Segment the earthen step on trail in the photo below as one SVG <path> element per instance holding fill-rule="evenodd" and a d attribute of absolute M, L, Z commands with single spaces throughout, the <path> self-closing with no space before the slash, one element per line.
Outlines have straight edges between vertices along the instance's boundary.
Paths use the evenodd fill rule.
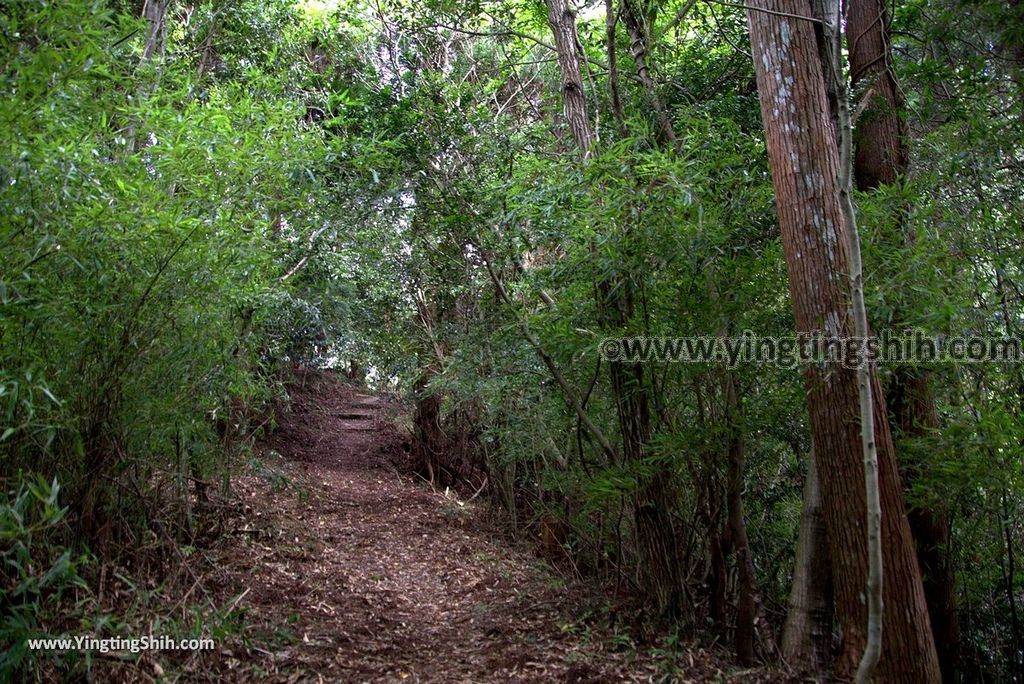
<path fill-rule="evenodd" d="M 373 420 L 376 413 L 356 410 L 350 410 L 332 414 L 337 418 L 349 420 Z"/>
<path fill-rule="evenodd" d="M 342 421 L 339 426 L 344 430 L 349 432 L 364 431 L 374 431 L 377 429 L 372 422 L 359 420 L 360 421 L 347 420 L 349 421 Z"/>

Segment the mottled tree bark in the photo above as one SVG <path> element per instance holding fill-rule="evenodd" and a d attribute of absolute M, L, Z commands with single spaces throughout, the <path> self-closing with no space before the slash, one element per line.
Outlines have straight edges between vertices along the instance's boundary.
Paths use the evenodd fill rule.
<path fill-rule="evenodd" d="M 848 252 L 847 227 L 841 210 L 837 182 L 840 162 L 812 20 L 813 9 L 809 0 L 753 0 L 747 12 L 758 88 L 796 323 L 799 334 L 821 333 L 836 338 L 854 337 L 848 281 Z M 856 372 L 831 362 L 824 366 L 808 365 L 804 373 L 833 572 L 837 615 L 844 634 L 836 669 L 838 676 L 851 676 L 866 642 L 866 610 L 864 594 L 867 583 L 866 512 Z M 880 682 L 938 682 L 941 676 L 910 530 L 883 396 L 874 370 L 870 373 L 879 473 L 885 614 L 881 660 L 877 671 Z"/>
<path fill-rule="evenodd" d="M 871 684 L 881 655 L 883 611 L 883 572 L 881 526 L 881 496 L 878 472 L 878 455 L 874 414 L 873 360 L 857 355 L 856 364 L 863 464 L 867 511 L 868 572 L 866 602 L 868 607 L 867 640 L 856 674 L 856 684 Z M 837 137 L 839 144 L 839 172 L 837 184 L 848 249 L 847 262 L 854 332 L 857 339 L 867 341 L 871 333 L 865 301 L 862 253 L 854 199 L 852 121 L 848 84 L 843 70 L 840 4 L 835 2 L 836 14 L 823 21 L 825 44 L 832 48 L 827 52 L 830 78 L 837 91 Z"/>
<path fill-rule="evenodd" d="M 566 0 L 547 0 L 549 26 L 552 30 L 560 69 L 563 110 L 575 143 L 585 159 L 589 155 L 593 142 L 593 133 L 587 113 L 582 74 L 582 49 L 579 43 L 576 27 L 575 13 Z"/>

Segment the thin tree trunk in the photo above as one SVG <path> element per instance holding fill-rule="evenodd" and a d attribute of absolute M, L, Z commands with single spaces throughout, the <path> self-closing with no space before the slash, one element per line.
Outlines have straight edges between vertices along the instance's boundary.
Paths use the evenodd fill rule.
<path fill-rule="evenodd" d="M 147 31 L 142 58 L 143 62 L 148 61 L 163 52 L 166 13 L 171 0 L 145 0 L 142 9 L 142 17 L 147 21 Z"/>
<path fill-rule="evenodd" d="M 955 682 L 960 655 L 960 643 L 955 591 L 955 574 L 950 549 L 952 541 L 952 520 L 948 509 L 940 505 L 912 506 L 908 511 L 908 517 L 915 543 L 935 644 L 941 644 L 939 658 L 944 682 Z M 904 437 L 923 437 L 939 428 L 939 420 L 927 372 L 918 370 L 899 368 L 894 374 L 887 389 L 887 398 L 891 398 L 890 423 Z"/>
<path fill-rule="evenodd" d="M 708 546 L 708 564 L 704 580 L 707 586 L 707 593 L 709 600 L 709 616 L 717 629 L 724 632 L 726 615 L 728 578 L 727 557 L 731 551 L 728 536 L 720 530 L 719 519 L 723 507 L 720 501 L 714 452 L 704 448 L 701 460 L 702 468 L 692 466 L 692 481 L 697 490 L 697 512 L 707 532 Z M 704 396 L 701 384 L 704 374 L 693 378 L 693 388 L 696 402 L 699 429 L 707 429 L 707 423 Z"/>
<path fill-rule="evenodd" d="M 821 674 L 827 669 L 831 653 L 833 613 L 832 580 L 827 533 L 823 515 L 821 491 L 812 447 L 803 493 L 803 500 L 796 551 L 793 579 L 782 637 L 781 648 L 785 660 L 800 673 Z"/>
<path fill-rule="evenodd" d="M 430 380 L 437 374 L 439 366 L 445 354 L 435 335 L 435 310 L 422 290 L 417 286 L 416 298 L 418 323 L 429 339 L 429 345 L 423 344 L 423 358 L 430 359 L 421 363 L 421 371 L 413 387 L 416 397 L 413 421 L 416 439 L 416 470 L 432 484 L 448 485 L 442 459 L 446 450 L 446 441 L 440 420 L 442 399 L 439 395 L 428 390 Z"/>
<path fill-rule="evenodd" d="M 617 62 L 616 35 L 617 17 L 612 0 L 605 0 L 606 22 L 606 49 L 608 57 L 608 76 L 611 105 L 616 126 L 621 136 L 625 137 L 627 133 L 625 122 L 625 116 L 620 94 Z"/>
<path fill-rule="evenodd" d="M 141 61 L 142 65 L 162 56 L 164 49 L 166 26 L 166 14 L 171 0 L 144 0 L 140 16 L 147 22 L 146 35 Z M 133 152 L 137 152 L 146 147 L 145 141 L 139 139 L 136 135 L 136 123 L 132 122 L 126 130 L 126 138 L 129 142 L 129 149 Z M 143 101 L 149 96 L 145 88 L 141 86 L 136 90 L 136 98 L 139 103 Z"/>
<path fill-rule="evenodd" d="M 674 503 L 671 486 L 671 473 L 662 467 L 655 472 L 644 475 L 637 484 L 633 499 L 640 574 L 644 588 L 653 595 L 654 602 L 660 614 L 672 620 L 683 618 L 683 581 L 675 528 L 671 514 Z M 643 463 L 651 434 L 650 407 L 643 364 L 609 361 L 609 372 L 617 413 L 622 443 L 623 462 L 627 464 Z M 632 288 L 628 282 L 620 282 L 616 288 L 611 281 L 605 280 L 597 284 L 598 309 L 603 327 L 610 331 L 624 330 L 633 313 Z"/>
<path fill-rule="evenodd" d="M 849 241 L 838 192 L 839 160 L 813 24 L 805 19 L 813 13 L 809 0 L 753 0 L 747 12 L 756 74 L 797 330 L 802 334 L 821 333 L 834 338 L 853 338 L 847 275 L 849 268 Z M 859 396 L 856 370 L 831 363 L 824 367 L 809 364 L 804 372 L 830 549 L 838 619 L 844 635 L 836 669 L 838 676 L 851 676 L 865 645 L 867 612 L 864 595 L 868 574 L 866 536 L 867 502 L 864 488 L 855 484 L 863 481 L 862 444 L 858 416 Z M 884 600 L 888 606 L 878 676 L 885 682 L 939 682 L 940 675 L 919 570 L 913 547 L 884 401 L 875 372 L 868 373 L 879 470 L 882 557 L 886 573 Z"/>
<path fill-rule="evenodd" d="M 673 501 L 669 473 L 659 472 L 648 476 L 638 484 L 633 501 L 640 569 L 645 587 L 653 596 L 658 610 L 664 615 L 674 618 L 682 616 L 682 577 L 673 522 L 670 513 Z M 547 0 L 548 18 L 554 37 L 560 70 L 564 113 L 584 163 L 593 148 L 593 132 L 587 115 L 581 68 L 583 57 L 576 30 L 575 15 L 566 0 Z M 621 433 L 623 461 L 627 463 L 642 463 L 650 432 L 650 409 L 642 365 L 610 362 L 609 371 Z M 632 316 L 632 293 L 628 278 L 616 287 L 608 279 L 598 283 L 596 288 L 599 317 L 608 330 L 621 330 Z"/>
<path fill-rule="evenodd" d="M 649 33 L 644 16 L 636 4 L 638 0 L 622 0 L 622 17 L 630 38 L 630 47 L 639 80 L 645 91 L 657 118 L 658 126 L 658 143 L 670 146 L 675 143 L 676 138 L 669 113 L 658 92 L 657 85 L 651 75 L 648 57 L 649 53 Z"/>
<path fill-rule="evenodd" d="M 1012 29 L 1018 27 L 1024 15 L 1021 0 L 1008 0 L 1009 11 L 1006 25 L 1008 29 L 1005 33 L 1002 43 L 1004 49 L 1008 50 L 1013 63 L 1010 67 L 1011 77 L 1017 86 L 1018 96 L 1024 99 L 1024 39 L 1019 32 Z"/>
<path fill-rule="evenodd" d="M 1010 669 L 1013 677 L 1012 681 L 1021 681 L 1021 674 L 1024 674 L 1024 661 L 1021 654 L 1022 646 L 1022 634 L 1016 601 L 1016 563 L 1008 496 L 1004 490 L 1001 497 L 1002 508 L 1001 515 L 1001 526 L 1005 542 L 1007 565 L 1005 576 L 1005 586 L 1010 613 L 1011 633 L 1010 658 Z"/>
<path fill-rule="evenodd" d="M 416 395 L 414 418 L 417 451 L 416 468 L 423 477 L 433 484 L 442 486 L 450 484 L 443 466 L 442 459 L 445 449 L 444 433 L 441 427 L 440 420 L 441 397 L 434 393 L 430 393 L 427 389 L 430 380 L 435 374 L 434 370 L 428 365 L 414 385 L 414 391 Z"/>
<path fill-rule="evenodd" d="M 743 487 L 744 455 L 742 432 L 740 421 L 741 408 L 737 385 L 738 380 L 734 371 L 727 369 L 724 384 L 726 409 L 725 413 L 727 433 L 727 488 L 728 520 L 737 566 L 737 610 L 734 642 L 739 662 L 744 665 L 752 664 L 754 660 L 755 622 L 757 615 L 756 582 L 752 555 L 746 530 L 742 497 Z"/>
<path fill-rule="evenodd" d="M 683 617 L 683 598 L 682 575 L 674 525 L 670 513 L 674 504 L 669 472 L 660 471 L 644 476 L 638 484 L 634 497 L 634 511 L 641 575 L 645 589 L 652 593 L 659 613 L 673 620 Z M 631 464 L 641 463 L 645 456 L 646 446 L 650 438 L 650 410 L 641 364 L 626 364 L 610 362 L 610 370 L 613 392 L 617 406 L 624 462 Z"/>
<path fill-rule="evenodd" d="M 738 661 L 747 666 L 753 662 L 756 633 L 755 627 L 759 606 L 757 585 L 752 554 L 746 529 L 743 499 L 744 466 L 745 462 L 742 414 L 738 373 L 733 369 L 723 367 L 721 373 L 721 387 L 724 410 L 723 415 L 724 439 L 726 446 L 726 504 L 728 539 L 727 549 L 734 553 L 737 570 L 736 592 L 737 602 L 734 636 L 734 644 Z M 713 268 L 706 271 L 710 299 L 717 305 L 720 297 L 715 283 Z M 728 326 L 721 324 L 717 332 L 718 336 L 723 339 L 729 336 Z"/>

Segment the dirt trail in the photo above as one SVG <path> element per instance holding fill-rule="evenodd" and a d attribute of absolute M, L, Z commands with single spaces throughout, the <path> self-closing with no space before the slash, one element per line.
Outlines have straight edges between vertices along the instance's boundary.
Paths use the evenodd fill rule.
<path fill-rule="evenodd" d="M 330 377 L 307 375 L 304 386 L 295 387 L 290 411 L 283 413 L 269 448 L 283 455 L 278 471 L 245 478 L 236 486 L 244 504 L 244 523 L 219 555 L 222 594 L 246 591 L 234 608 L 243 612 L 252 639 L 247 647 L 224 651 L 218 661 L 219 679 L 299 682 L 585 682 L 660 681 L 666 659 L 635 655 L 629 648 L 613 648 L 606 634 L 577 618 L 588 597 L 527 550 L 503 540 L 483 521 L 478 508 L 401 475 L 388 463 L 402 455 L 402 438 L 387 418 L 392 408 L 384 398 L 359 393 Z M 700 650 L 687 658 L 688 681 L 723 681 L 718 658 Z"/>

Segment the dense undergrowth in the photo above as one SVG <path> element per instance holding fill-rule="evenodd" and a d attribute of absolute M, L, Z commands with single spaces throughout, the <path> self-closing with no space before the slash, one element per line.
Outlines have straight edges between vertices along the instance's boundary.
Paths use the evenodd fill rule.
<path fill-rule="evenodd" d="M 323 276 L 338 263 L 336 207 L 323 199 L 330 189 L 323 166 L 330 153 L 320 131 L 304 125 L 305 110 L 271 71 L 293 58 L 301 28 L 287 4 L 244 6 L 224 14 L 213 4 L 188 9 L 193 18 L 154 34 L 126 3 L 20 1 L 6 4 L 0 22 L 2 78 L 0 170 L 0 460 L 2 467 L 2 642 L 15 645 L 0 661 L 0 680 L 36 671 L 42 659 L 60 659 L 54 667 L 72 672 L 90 666 L 86 656 L 29 653 L 24 638 L 69 633 L 103 635 L 136 633 L 147 609 L 158 610 L 160 591 L 172 597 L 186 579 L 175 570 L 181 554 L 215 539 L 231 472 L 245 468 L 253 438 L 273 423 L 263 408 L 281 394 L 278 366 L 318 356 L 337 335 L 347 300 L 343 279 Z M 175 629 L 192 632 L 211 627 L 198 621 Z M 217 54 L 208 52 L 216 34 Z"/>

